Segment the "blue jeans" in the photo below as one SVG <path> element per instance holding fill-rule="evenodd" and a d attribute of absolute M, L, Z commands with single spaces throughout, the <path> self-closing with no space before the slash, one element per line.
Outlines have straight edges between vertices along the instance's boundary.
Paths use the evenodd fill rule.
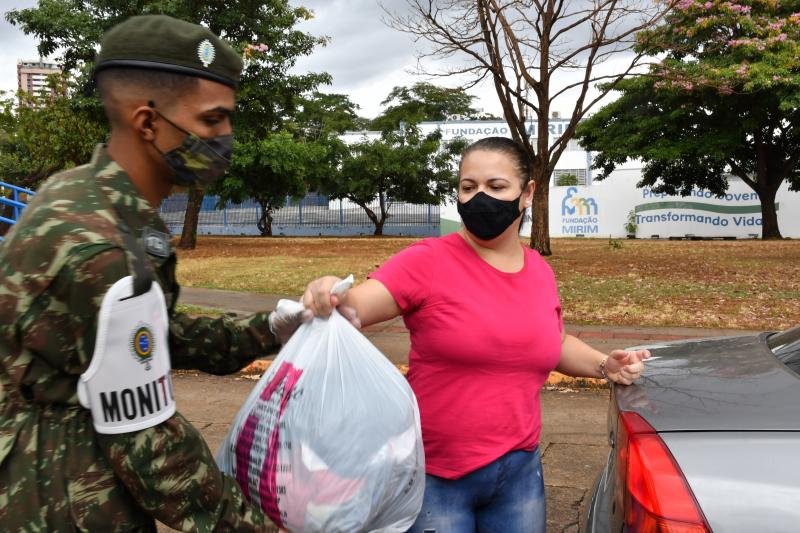
<path fill-rule="evenodd" d="M 540 452 L 538 447 L 531 451 L 516 451 L 510 452 L 491 463 L 456 480 L 451 480 L 426 474 L 426 485 L 422 509 L 416 521 L 408 533 L 544 533 L 546 529 L 546 509 Z"/>

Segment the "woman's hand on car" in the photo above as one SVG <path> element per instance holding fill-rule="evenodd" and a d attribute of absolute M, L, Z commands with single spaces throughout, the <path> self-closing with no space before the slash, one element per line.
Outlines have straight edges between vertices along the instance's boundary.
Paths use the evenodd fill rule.
<path fill-rule="evenodd" d="M 614 350 L 609 355 L 605 365 L 605 370 L 609 380 L 617 384 L 625 385 L 629 385 L 639 378 L 644 368 L 644 361 L 651 356 L 649 350 Z"/>

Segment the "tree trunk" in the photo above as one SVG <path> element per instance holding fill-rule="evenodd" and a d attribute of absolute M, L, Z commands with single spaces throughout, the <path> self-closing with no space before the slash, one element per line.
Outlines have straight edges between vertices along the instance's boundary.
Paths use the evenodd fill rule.
<path fill-rule="evenodd" d="M 549 233 L 549 185 L 551 170 L 550 134 L 549 130 L 550 112 L 550 77 L 552 73 L 550 69 L 550 29 L 553 22 L 557 17 L 554 13 L 555 6 L 553 2 L 547 2 L 546 7 L 542 11 L 542 24 L 547 30 L 543 32 L 539 45 L 540 51 L 538 68 L 540 85 L 536 92 L 539 105 L 536 111 L 537 121 L 536 155 L 533 161 L 532 177 L 535 183 L 535 188 L 532 209 L 532 221 L 530 246 L 543 256 L 551 256 Z"/>
<path fill-rule="evenodd" d="M 388 217 L 385 203 L 384 192 L 379 192 L 380 219 L 374 219 L 375 229 L 374 236 L 383 236 L 383 229 L 385 222 Z"/>
<path fill-rule="evenodd" d="M 545 256 L 552 255 L 550 244 L 549 227 L 549 176 L 541 177 L 535 171 L 534 176 L 536 184 L 531 212 L 532 214 L 532 225 L 531 232 L 530 247 L 536 250 L 540 255 Z"/>
<path fill-rule="evenodd" d="M 382 235 L 383 223 L 386 220 L 379 220 L 376 214 L 368 207 L 366 203 L 356 200 L 350 197 L 349 199 L 355 203 L 365 211 L 367 215 L 370 220 L 375 226 L 375 230 L 374 235 Z"/>
<path fill-rule="evenodd" d="M 777 239 L 782 239 L 778 224 L 775 202 L 777 191 L 770 188 L 764 188 L 770 190 L 765 190 L 759 191 L 759 199 L 761 204 L 762 220 L 762 240 Z"/>
<path fill-rule="evenodd" d="M 178 246 L 181 249 L 196 249 L 197 231 L 200 210 L 204 196 L 204 191 L 192 185 L 188 190 L 187 202 L 182 233 Z"/>
<path fill-rule="evenodd" d="M 549 189 L 550 173 L 548 165 L 544 162 L 541 166 L 534 164 L 533 179 L 535 183 L 535 188 L 532 207 L 532 221 L 530 247 L 534 249 L 542 256 L 548 256 L 552 255 L 549 231 Z M 540 155 L 540 159 L 545 159 Z"/>
<path fill-rule="evenodd" d="M 272 230 L 272 224 L 273 220 L 272 213 L 272 204 L 264 202 L 259 202 L 261 209 L 261 213 L 258 221 L 257 226 L 262 236 L 267 236 L 271 237 L 273 235 Z"/>

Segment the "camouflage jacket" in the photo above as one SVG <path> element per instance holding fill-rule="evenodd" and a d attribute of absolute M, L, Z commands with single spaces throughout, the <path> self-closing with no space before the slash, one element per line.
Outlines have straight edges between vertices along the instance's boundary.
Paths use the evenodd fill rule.
<path fill-rule="evenodd" d="M 94 432 L 90 412 L 79 405 L 76 391 L 79 375 L 87 369 L 93 353 L 99 309 L 104 295 L 113 283 L 131 273 L 136 256 L 124 244 L 145 234 L 168 233 L 165 224 L 103 147 L 98 147 L 90 164 L 54 176 L 41 187 L 14 230 L 0 246 L 0 523 L 4 531 L 154 530 L 154 518 L 174 528 L 184 530 L 266 530 L 270 525 L 260 509 L 249 507 L 235 481 L 221 474 L 199 432 L 178 413 L 156 427 L 120 435 L 101 435 Z M 179 289 L 175 276 L 176 256 L 167 240 L 160 241 L 166 246 L 148 250 L 146 264 L 164 292 L 170 318 L 170 351 L 173 368 L 192 368 L 214 373 L 230 373 L 276 348 L 264 312 L 245 319 L 193 317 L 174 311 Z"/>

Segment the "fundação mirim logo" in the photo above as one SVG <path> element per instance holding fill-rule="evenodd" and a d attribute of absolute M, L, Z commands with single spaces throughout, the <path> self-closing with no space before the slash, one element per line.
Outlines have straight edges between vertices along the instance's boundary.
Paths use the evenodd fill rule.
<path fill-rule="evenodd" d="M 590 197 L 573 196 L 578 193 L 577 187 L 569 187 L 562 201 L 562 216 L 594 216 L 598 215 L 598 206 L 596 200 Z"/>
<path fill-rule="evenodd" d="M 569 187 L 562 201 L 562 216 L 561 221 L 562 225 L 561 232 L 565 235 L 594 235 L 599 234 L 598 204 L 595 198 L 589 197 L 577 196 L 578 191 L 578 187 Z"/>

